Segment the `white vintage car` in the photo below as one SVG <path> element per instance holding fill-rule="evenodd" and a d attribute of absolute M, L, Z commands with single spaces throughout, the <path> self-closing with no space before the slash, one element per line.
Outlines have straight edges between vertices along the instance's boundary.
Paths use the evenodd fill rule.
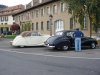
<path fill-rule="evenodd" d="M 45 41 L 51 36 L 49 35 L 43 35 L 38 32 L 29 31 L 25 31 L 20 34 L 21 35 L 16 36 L 14 40 L 9 42 L 11 43 L 10 44 L 15 47 L 19 47 L 30 46 L 43 46 L 44 45 L 44 41 Z"/>

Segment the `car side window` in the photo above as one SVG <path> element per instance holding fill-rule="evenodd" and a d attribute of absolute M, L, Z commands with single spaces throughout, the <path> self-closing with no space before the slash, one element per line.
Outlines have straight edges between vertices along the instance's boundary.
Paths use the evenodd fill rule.
<path fill-rule="evenodd" d="M 31 36 L 42 36 L 38 33 L 32 33 Z"/>
<path fill-rule="evenodd" d="M 31 33 L 27 33 L 26 36 L 26 37 L 31 36 Z"/>
<path fill-rule="evenodd" d="M 73 33 L 75 32 L 68 32 L 67 31 L 66 36 L 73 37 Z"/>
<path fill-rule="evenodd" d="M 39 33 L 37 33 L 37 36 L 41 36 L 41 34 Z"/>
<path fill-rule="evenodd" d="M 31 36 L 36 36 L 36 33 L 32 33 Z"/>

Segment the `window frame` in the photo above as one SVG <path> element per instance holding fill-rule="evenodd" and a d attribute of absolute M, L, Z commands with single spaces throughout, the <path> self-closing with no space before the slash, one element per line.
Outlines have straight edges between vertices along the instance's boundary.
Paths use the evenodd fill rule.
<path fill-rule="evenodd" d="M 47 30 L 50 30 L 50 21 L 47 21 Z"/>
<path fill-rule="evenodd" d="M 50 6 L 48 6 L 47 9 L 47 15 L 51 14 L 50 13 Z"/>
<path fill-rule="evenodd" d="M 38 22 L 36 22 L 36 30 L 38 30 Z"/>
<path fill-rule="evenodd" d="M 64 3 L 61 2 L 60 5 L 61 12 L 64 12 L 65 11 L 65 7 Z"/>
<path fill-rule="evenodd" d="M 57 5 L 55 3 L 53 6 L 53 14 L 56 14 L 57 12 Z"/>
<path fill-rule="evenodd" d="M 44 24 L 42 20 L 41 25 L 41 30 L 44 30 Z"/>

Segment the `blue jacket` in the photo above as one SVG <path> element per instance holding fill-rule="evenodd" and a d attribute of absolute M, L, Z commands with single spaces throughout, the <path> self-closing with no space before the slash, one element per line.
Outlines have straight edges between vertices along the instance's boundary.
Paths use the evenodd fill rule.
<path fill-rule="evenodd" d="M 84 34 L 80 31 L 78 30 L 77 29 L 73 35 L 75 38 L 80 38 L 84 36 Z"/>

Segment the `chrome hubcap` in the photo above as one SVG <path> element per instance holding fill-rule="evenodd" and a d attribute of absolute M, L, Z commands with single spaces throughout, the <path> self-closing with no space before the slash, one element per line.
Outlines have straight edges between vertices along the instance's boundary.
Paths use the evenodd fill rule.
<path fill-rule="evenodd" d="M 95 43 L 92 43 L 91 46 L 93 48 L 95 48 Z"/>
<path fill-rule="evenodd" d="M 68 46 L 63 46 L 63 50 L 68 50 Z"/>

